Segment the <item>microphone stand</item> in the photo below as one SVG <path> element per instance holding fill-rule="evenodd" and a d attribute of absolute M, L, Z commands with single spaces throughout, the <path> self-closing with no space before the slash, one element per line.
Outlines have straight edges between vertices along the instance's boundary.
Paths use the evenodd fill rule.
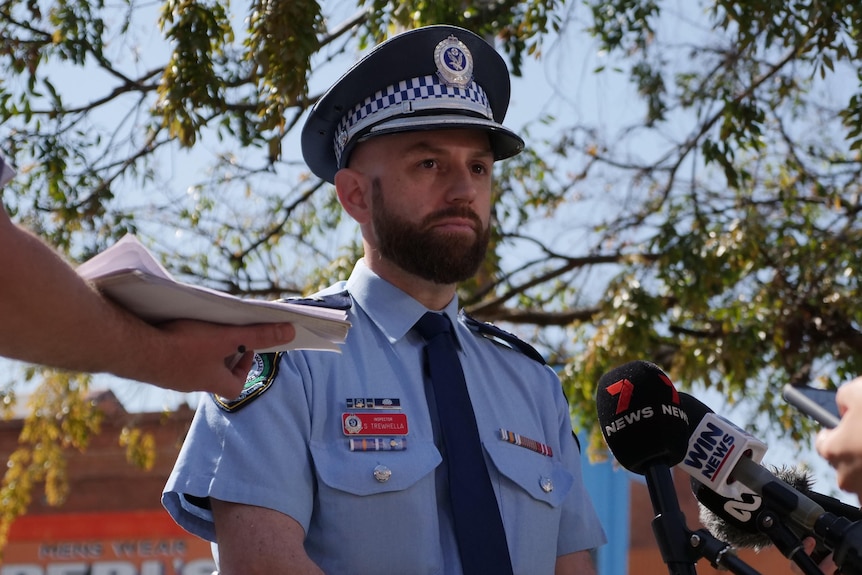
<path fill-rule="evenodd" d="M 824 540 L 833 550 L 833 561 L 838 566 L 841 573 L 845 575 L 862 575 L 862 521 L 851 522 L 847 519 L 828 512 L 817 519 L 814 525 L 814 532 L 821 536 Z"/>
<path fill-rule="evenodd" d="M 767 536 L 781 553 L 795 562 L 806 575 L 823 575 L 822 571 L 811 557 L 805 553 L 801 540 L 789 527 L 783 523 L 775 513 L 767 509 L 759 513 L 757 517 L 757 528 Z"/>
<path fill-rule="evenodd" d="M 667 565 L 669 570 L 669 575 L 696 575 L 696 571 L 690 550 L 688 529 L 685 522 L 673 484 L 670 468 L 665 463 L 658 463 L 648 466 L 644 473 L 653 509 L 656 514 L 652 522 L 653 531 L 663 560 Z"/>
<path fill-rule="evenodd" d="M 701 557 L 706 557 L 716 568 L 720 565 L 737 575 L 761 575 L 730 552 L 730 546 L 714 537 L 705 530 L 691 531 L 687 526 L 674 488 L 670 469 L 666 464 L 657 463 L 647 467 L 644 474 L 655 515 L 652 523 L 653 531 L 663 559 L 668 567 L 669 575 L 696 575 L 695 562 Z"/>
<path fill-rule="evenodd" d="M 693 551 L 698 558 L 703 557 L 709 560 L 713 567 L 720 570 L 727 570 L 736 575 L 762 575 L 735 555 L 731 546 L 715 537 L 705 528 L 690 532 L 689 542 Z"/>

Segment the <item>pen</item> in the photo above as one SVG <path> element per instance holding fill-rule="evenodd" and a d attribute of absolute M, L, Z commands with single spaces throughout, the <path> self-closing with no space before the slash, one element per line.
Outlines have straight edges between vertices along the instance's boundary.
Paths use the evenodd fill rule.
<path fill-rule="evenodd" d="M 244 345 L 238 345 L 236 354 L 235 354 L 229 358 L 226 358 L 225 363 L 229 370 L 233 370 L 245 354 L 247 350 Z"/>

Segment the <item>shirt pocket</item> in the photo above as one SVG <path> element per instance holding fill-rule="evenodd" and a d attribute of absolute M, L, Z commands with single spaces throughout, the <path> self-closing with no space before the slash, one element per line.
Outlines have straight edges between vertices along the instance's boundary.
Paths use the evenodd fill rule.
<path fill-rule="evenodd" d="M 434 444 L 430 442 L 412 442 L 408 439 L 407 448 L 402 451 L 380 451 L 350 452 L 342 442 L 328 443 L 311 441 L 310 448 L 319 480 L 330 488 L 356 496 L 365 496 L 405 490 L 413 486 L 430 473 L 441 463 L 442 457 Z"/>
<path fill-rule="evenodd" d="M 500 474 L 508 479 L 533 499 L 544 503 L 553 508 L 558 508 L 566 498 L 572 487 L 574 479 L 571 473 L 559 460 L 504 441 L 494 442 L 484 442 L 484 447 L 494 465 Z"/>
<path fill-rule="evenodd" d="M 380 451 L 350 452 L 346 445 L 346 439 L 329 443 L 311 442 L 310 447 L 317 477 L 315 510 L 306 541 L 306 550 L 326 573 L 373 573 L 377 575 L 435 575 L 442 572 L 442 561 L 437 514 L 434 470 L 443 459 L 433 443 L 410 442 L 403 451 Z"/>

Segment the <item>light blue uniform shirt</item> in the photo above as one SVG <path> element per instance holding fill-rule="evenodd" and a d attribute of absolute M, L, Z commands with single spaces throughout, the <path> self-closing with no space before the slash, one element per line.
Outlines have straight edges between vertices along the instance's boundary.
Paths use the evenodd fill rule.
<path fill-rule="evenodd" d="M 427 310 L 420 303 L 376 275 L 360 259 L 349 279 L 325 291 L 332 294 L 347 289 L 354 302 L 348 316 L 353 325 L 341 353 L 299 350 L 281 354 L 272 386 L 237 411 L 227 413 L 210 396 L 202 400 L 163 495 L 163 504 L 179 524 L 192 533 L 214 542 L 214 529 L 210 513 L 186 500 L 185 494 L 259 506 L 287 514 L 300 523 L 307 533 L 305 547 L 310 557 L 328 574 L 373 575 L 460 574 L 458 555 L 446 502 L 445 470 L 434 437 L 435 415 L 427 400 L 423 375 L 423 339 L 410 329 Z M 595 548 L 605 542 L 605 536 L 582 482 L 578 447 L 573 437 L 568 408 L 558 378 L 550 368 L 509 347 L 472 332 L 457 316 L 457 300 L 444 310 L 455 326 L 462 362 L 493 486 L 499 503 L 515 574 L 552 575 L 557 555 Z M 386 439 L 405 440 L 403 451 L 350 451 L 345 413 L 366 416 L 396 414 L 400 426 L 406 416 L 407 435 L 382 435 Z M 398 409 L 348 409 L 349 398 L 397 399 Z M 501 438 L 500 428 L 551 448 L 551 456 Z"/>

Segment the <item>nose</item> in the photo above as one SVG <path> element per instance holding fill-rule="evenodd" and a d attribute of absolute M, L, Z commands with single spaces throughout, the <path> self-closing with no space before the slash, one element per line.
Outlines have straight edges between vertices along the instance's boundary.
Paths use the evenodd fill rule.
<path fill-rule="evenodd" d="M 448 171 L 446 184 L 447 194 L 446 198 L 449 203 L 472 203 L 478 195 L 478 183 L 474 174 L 471 166 L 463 165 L 458 165 Z"/>

